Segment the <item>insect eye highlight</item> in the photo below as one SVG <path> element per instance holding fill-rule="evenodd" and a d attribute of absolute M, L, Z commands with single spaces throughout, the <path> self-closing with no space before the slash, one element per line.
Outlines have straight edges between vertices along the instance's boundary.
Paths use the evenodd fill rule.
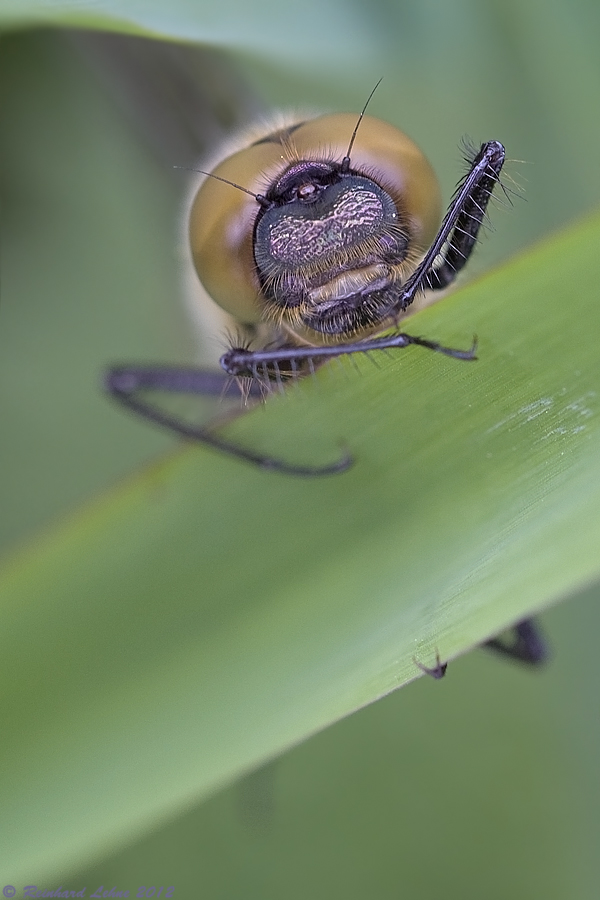
<path fill-rule="evenodd" d="M 312 182 L 306 182 L 306 183 L 299 185 L 296 191 L 297 197 L 300 200 L 309 200 L 313 198 L 317 194 L 319 190 L 318 186 Z"/>

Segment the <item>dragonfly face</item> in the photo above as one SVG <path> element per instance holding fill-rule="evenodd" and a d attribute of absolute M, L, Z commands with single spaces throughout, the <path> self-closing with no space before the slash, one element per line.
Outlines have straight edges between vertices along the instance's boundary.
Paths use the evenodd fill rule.
<path fill-rule="evenodd" d="M 132 410 L 173 431 L 260 466 L 295 475 L 324 475 L 343 471 L 352 463 L 349 455 L 328 466 L 305 466 L 258 454 L 223 440 L 211 425 L 193 425 L 153 402 L 151 392 L 234 395 L 248 399 L 310 372 L 331 357 L 384 349 L 398 349 L 414 344 L 464 360 L 475 359 L 474 348 L 457 350 L 397 331 L 398 323 L 419 293 L 447 288 L 465 263 L 474 247 L 486 207 L 504 162 L 504 147 L 492 140 L 471 155 L 469 172 L 460 184 L 443 221 L 437 179 L 425 156 L 407 136 L 387 123 L 363 114 L 339 114 L 292 122 L 251 138 L 207 173 L 193 201 L 189 221 L 190 248 L 197 275 L 213 301 L 234 320 L 240 340 L 221 357 L 222 373 L 177 368 L 121 366 L 110 370 L 106 384 L 113 395 Z"/>
<path fill-rule="evenodd" d="M 441 219 L 441 201 L 435 173 L 420 150 L 410 139 L 389 124 L 370 117 L 363 117 L 349 158 L 346 153 L 357 119 L 348 113 L 321 117 L 278 129 L 225 159 L 202 184 L 192 205 L 189 230 L 194 266 L 209 295 L 239 322 L 248 325 L 267 323 L 290 343 L 341 343 L 379 331 L 394 320 L 391 311 L 404 284 L 435 237 Z M 250 193 L 234 189 L 231 183 L 244 186 Z"/>

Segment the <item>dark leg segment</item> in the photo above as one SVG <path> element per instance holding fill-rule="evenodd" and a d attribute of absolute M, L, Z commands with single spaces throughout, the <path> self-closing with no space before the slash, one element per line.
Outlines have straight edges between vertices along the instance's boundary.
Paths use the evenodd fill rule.
<path fill-rule="evenodd" d="M 274 457 L 258 454 L 230 442 L 218 436 L 209 422 L 208 426 L 194 426 L 140 397 L 137 393 L 144 390 L 156 390 L 175 393 L 186 393 L 222 397 L 262 397 L 261 384 L 252 383 L 245 394 L 236 382 L 222 373 L 195 369 L 158 367 L 137 367 L 121 366 L 109 370 L 104 381 L 107 391 L 124 406 L 157 424 L 167 428 L 183 437 L 203 443 L 215 449 L 264 469 L 293 475 L 310 477 L 336 474 L 347 470 L 353 463 L 351 456 L 346 454 L 332 464 L 324 466 L 310 466 L 296 465 Z"/>
<path fill-rule="evenodd" d="M 469 361 L 475 360 L 476 342 L 467 351 L 451 348 L 426 339 L 398 332 L 387 336 L 359 341 L 353 343 L 319 347 L 302 346 L 281 348 L 276 350 L 253 351 L 243 348 L 232 348 L 221 357 L 220 363 L 225 372 L 232 376 L 264 380 L 264 372 L 269 373 L 271 378 L 276 379 L 275 373 L 284 367 L 289 372 L 296 364 L 308 361 L 315 367 L 328 359 L 356 353 L 390 349 L 401 349 L 414 344 L 458 359 Z"/>
<path fill-rule="evenodd" d="M 481 161 L 486 165 L 481 179 L 476 183 L 466 199 L 459 214 L 441 264 L 430 271 L 427 277 L 427 287 L 434 290 L 442 289 L 452 282 L 467 261 L 476 243 L 479 231 L 494 187 L 498 181 L 505 155 L 503 146 L 497 142 L 482 146 L 473 163 L 476 167 Z"/>
<path fill-rule="evenodd" d="M 172 393 L 195 394 L 225 398 L 230 397 L 239 398 L 243 396 L 262 397 L 259 385 L 250 384 L 248 394 L 243 394 L 235 380 L 226 377 L 220 372 L 198 369 L 194 367 L 148 366 L 113 366 L 105 375 L 105 386 L 109 392 L 123 402 L 123 397 L 144 390 L 159 390 Z"/>
<path fill-rule="evenodd" d="M 482 145 L 472 164 L 470 171 L 458 187 L 438 234 L 423 260 L 406 284 L 401 300 L 402 304 L 396 311 L 401 312 L 409 306 L 418 291 L 429 289 L 442 289 L 451 283 L 466 263 L 474 247 L 494 187 L 497 183 L 505 158 L 505 149 L 499 141 L 491 141 Z M 441 263 L 435 262 L 441 253 L 442 257 Z"/>
<path fill-rule="evenodd" d="M 546 662 L 549 656 L 548 647 L 538 627 L 533 620 L 528 619 L 516 624 L 512 630 L 512 640 L 506 641 L 501 638 L 495 638 L 486 642 L 484 646 L 511 659 L 530 665 L 540 665 Z"/>
<path fill-rule="evenodd" d="M 437 680 L 441 679 L 445 676 L 448 664 L 446 663 L 441 663 L 439 652 L 436 648 L 436 667 L 429 667 L 421 663 L 414 657 L 413 658 L 414 663 L 416 664 L 421 671 Z"/>

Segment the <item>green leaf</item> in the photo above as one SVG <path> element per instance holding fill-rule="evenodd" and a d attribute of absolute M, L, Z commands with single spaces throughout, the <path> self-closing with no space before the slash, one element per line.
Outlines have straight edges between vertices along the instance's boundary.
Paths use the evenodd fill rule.
<path fill-rule="evenodd" d="M 158 464 L 20 553 L 3 569 L 3 626 L 1 650 L 6 757 L 3 767 L 3 812 L 11 829 L 2 842 L 17 872 L 48 866 L 134 833 L 147 822 L 172 812 L 419 674 L 413 658 L 431 664 L 437 647 L 443 659 L 451 658 L 599 575 L 600 375 L 596 361 L 599 220 L 593 218 L 409 320 L 409 331 L 453 343 L 468 343 L 472 328 L 480 335 L 480 361 L 465 364 L 411 348 L 373 365 L 363 360 L 360 372 L 328 370 L 228 428 L 236 440 L 301 461 L 318 459 L 343 438 L 358 460 L 352 472 L 336 478 L 301 480 L 264 473 L 201 449 L 189 448 Z"/>
<path fill-rule="evenodd" d="M 59 2 L 52 0 L 0 0 L 0 23 L 10 27 L 46 24 L 113 31 L 131 35 L 213 44 L 264 55 L 292 65 L 306 66 L 310 58 L 325 68 L 334 69 L 352 52 L 364 60 L 368 54 L 374 62 L 374 46 L 366 37 L 360 12 L 340 0 L 330 0 L 325 4 L 310 0 L 302 5 L 289 5 L 283 17 L 281 6 L 276 0 L 255 0 L 251 5 L 240 0 L 229 0 L 219 3 L 184 0 L 172 0 L 167 4 L 160 0 L 105 0 L 100 4 L 86 0 Z M 331 34 L 335 34 L 337 40 L 331 41 Z"/>

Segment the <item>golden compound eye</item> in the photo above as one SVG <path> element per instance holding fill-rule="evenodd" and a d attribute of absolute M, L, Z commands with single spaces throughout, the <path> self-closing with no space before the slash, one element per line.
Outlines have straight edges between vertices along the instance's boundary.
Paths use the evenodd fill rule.
<path fill-rule="evenodd" d="M 436 233 L 440 220 L 440 196 L 436 176 L 422 152 L 406 135 L 381 120 L 364 116 L 353 145 L 350 168 L 343 166 L 357 116 L 342 114 L 319 117 L 272 133 L 222 161 L 200 187 L 190 213 L 190 240 L 195 268 L 209 295 L 223 308 L 244 324 L 272 320 L 288 334 L 317 343 L 365 335 L 383 326 L 392 294 L 412 274 Z M 217 178 L 245 187 L 248 194 Z M 356 298 L 371 295 L 366 305 Z"/>
<path fill-rule="evenodd" d="M 462 360 L 475 360 L 475 346 L 461 351 L 393 328 L 420 292 L 441 290 L 451 284 L 470 256 L 504 162 L 504 146 L 491 140 L 469 154 L 469 171 L 459 185 L 441 225 L 439 192 L 435 175 L 423 154 L 407 136 L 388 124 L 363 114 L 358 117 L 347 114 L 325 116 L 283 127 L 231 154 L 208 175 L 194 198 L 190 215 L 190 239 L 194 266 L 210 297 L 234 318 L 243 334 L 242 346 L 233 346 L 220 358 L 222 373 L 196 369 L 126 366 L 114 367 L 107 375 L 107 389 L 126 407 L 177 433 L 264 468 L 295 475 L 328 475 L 346 470 L 353 460 L 347 455 L 327 465 L 303 465 L 259 454 L 222 439 L 211 424 L 199 425 L 167 410 L 154 395 L 193 393 L 247 401 L 310 371 L 332 357 L 417 345 Z M 250 346 L 259 336 L 263 345 Z"/>

